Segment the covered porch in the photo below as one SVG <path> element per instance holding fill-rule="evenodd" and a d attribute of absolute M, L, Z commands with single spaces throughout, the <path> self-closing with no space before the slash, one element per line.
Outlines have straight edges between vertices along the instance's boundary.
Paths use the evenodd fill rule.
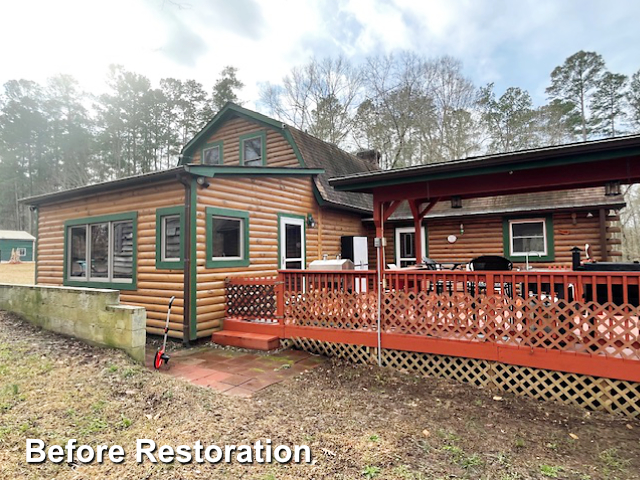
<path fill-rule="evenodd" d="M 371 348 L 382 365 L 384 352 L 404 352 L 492 362 L 516 367 L 512 378 L 522 378 L 524 369 L 607 379 L 617 382 L 615 403 L 626 404 L 640 396 L 639 271 L 609 271 L 605 263 L 593 270 L 569 269 L 490 271 L 387 269 L 384 260 L 384 224 L 403 201 L 409 204 L 414 220 L 416 245 L 420 245 L 422 217 L 438 202 L 454 202 L 464 207 L 465 199 L 502 194 L 549 191 L 562 189 L 604 186 L 611 195 L 620 195 L 620 185 L 631 185 L 640 181 L 640 136 L 564 146 L 332 179 L 335 189 L 371 193 L 373 197 L 377 263 L 375 270 L 330 272 L 326 271 L 283 270 L 273 279 L 230 278 L 227 283 L 227 311 L 225 329 L 272 335 L 282 339 L 301 339 Z M 640 408 L 633 407 L 629 414 L 640 415 Z M 564 377 L 548 374 L 553 383 Z"/>

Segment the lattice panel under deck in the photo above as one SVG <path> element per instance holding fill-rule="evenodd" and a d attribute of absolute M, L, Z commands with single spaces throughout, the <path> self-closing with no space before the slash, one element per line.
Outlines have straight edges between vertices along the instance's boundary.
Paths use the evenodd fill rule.
<path fill-rule="evenodd" d="M 601 410 L 630 417 L 640 417 L 640 383 L 630 382 L 505 364 L 483 360 L 383 349 L 381 354 L 383 366 L 425 375 L 449 379 L 546 401 L 556 401 L 592 410 Z M 314 353 L 337 357 L 358 363 L 375 364 L 377 360 L 377 349 L 355 345 L 341 344 L 301 338 L 294 338 L 291 342 L 297 347 Z"/>
<path fill-rule="evenodd" d="M 302 338 L 291 338 L 291 342 L 297 348 L 313 353 L 332 357 L 336 357 L 356 363 L 363 363 L 368 364 L 375 363 L 377 358 L 375 350 L 369 347 L 358 345 L 345 344 L 326 342 L 312 339 Z"/>

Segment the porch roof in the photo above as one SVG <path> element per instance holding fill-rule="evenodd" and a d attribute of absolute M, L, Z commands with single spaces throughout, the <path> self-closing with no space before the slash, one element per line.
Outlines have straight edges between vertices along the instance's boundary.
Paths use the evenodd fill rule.
<path fill-rule="evenodd" d="M 623 137 L 477 157 L 442 163 L 403 168 L 394 170 L 355 174 L 331 179 L 330 184 L 337 190 L 374 193 L 377 201 L 389 201 L 403 199 L 445 199 L 455 195 L 468 198 L 530 192 L 601 186 L 608 181 L 619 181 L 623 183 L 634 183 L 640 181 L 640 134 Z"/>

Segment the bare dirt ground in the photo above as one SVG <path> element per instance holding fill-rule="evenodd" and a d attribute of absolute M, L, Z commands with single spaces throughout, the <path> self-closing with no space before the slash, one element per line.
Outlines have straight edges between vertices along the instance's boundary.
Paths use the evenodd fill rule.
<path fill-rule="evenodd" d="M 33 284 L 35 280 L 35 262 L 25 262 L 18 264 L 0 263 L 0 283 L 19 284 Z"/>
<path fill-rule="evenodd" d="M 35 328 L 14 316 L 0 312 L 0 478 L 57 479 L 113 478 L 124 479 L 374 479 L 576 479 L 640 479 L 640 422 L 558 405 L 505 396 L 502 400 L 493 400 L 494 393 L 449 381 L 412 376 L 389 370 L 332 362 L 259 392 L 251 400 L 232 397 L 139 367 L 119 352 L 97 348 Z M 135 441 L 139 438 L 151 438 L 159 445 L 192 445 L 197 439 L 206 444 L 248 444 L 267 437 L 275 444 L 305 444 L 311 447 L 314 463 L 309 465 L 171 464 L 135 463 Z M 63 444 L 72 437 L 80 444 L 121 444 L 127 453 L 124 464 L 57 464 L 28 465 L 25 461 L 26 438 L 39 438 L 50 444 Z"/>

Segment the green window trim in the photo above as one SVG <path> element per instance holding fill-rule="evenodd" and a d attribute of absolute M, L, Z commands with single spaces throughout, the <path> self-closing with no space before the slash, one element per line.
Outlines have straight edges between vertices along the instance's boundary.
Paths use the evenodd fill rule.
<path fill-rule="evenodd" d="M 213 207 L 206 207 L 206 268 L 246 267 L 250 265 L 249 248 L 249 212 L 245 211 L 219 208 Z M 242 219 L 242 230 L 241 234 L 242 242 L 242 258 L 238 259 L 225 260 L 217 258 L 213 260 L 213 246 L 212 229 L 216 216 Z"/>
<path fill-rule="evenodd" d="M 174 206 L 176 207 L 158 208 L 156 211 L 156 269 L 184 269 L 184 243 L 185 221 L 184 206 Z M 174 216 L 179 214 L 180 220 L 180 260 L 169 260 L 171 261 L 162 260 L 162 218 L 168 216 Z"/>
<path fill-rule="evenodd" d="M 223 140 L 211 142 L 205 144 L 200 151 L 201 155 L 200 164 L 205 165 L 212 165 L 210 166 L 219 165 L 224 165 L 223 144 Z M 205 151 L 214 147 L 219 147 L 219 155 L 220 163 L 216 164 L 209 164 L 205 163 Z"/>
<path fill-rule="evenodd" d="M 64 226 L 63 273 L 63 286 L 99 288 L 122 290 L 137 290 L 137 250 L 138 246 L 137 237 L 137 212 L 129 212 L 125 213 L 81 218 L 65 221 Z M 69 228 L 74 226 L 89 225 L 99 223 L 124 221 L 128 220 L 132 222 L 132 243 L 133 247 L 132 256 L 132 277 L 131 282 L 117 282 L 101 281 L 79 280 L 71 280 L 67 278 L 69 254 L 68 234 Z"/>
<path fill-rule="evenodd" d="M 261 142 L 262 158 L 261 158 L 263 167 L 267 165 L 266 144 L 266 131 L 262 130 L 263 131 L 258 131 L 241 135 L 239 138 L 239 145 L 240 165 L 243 166 L 245 165 L 244 152 L 244 142 L 248 140 L 256 138 L 260 138 Z"/>
<path fill-rule="evenodd" d="M 514 262 L 525 262 L 527 256 L 523 255 L 511 255 L 511 237 L 510 226 L 512 221 L 523 220 L 531 220 L 542 219 L 545 223 L 545 231 L 546 255 L 541 256 L 533 255 L 529 255 L 529 263 L 536 262 L 551 262 L 555 260 L 553 217 L 550 213 L 546 215 L 539 215 L 515 216 L 503 217 L 503 251 L 505 257 Z"/>
<path fill-rule="evenodd" d="M 400 224 L 395 226 L 394 231 L 394 258 L 395 264 L 399 267 L 401 262 L 399 257 L 400 247 L 397 242 L 400 237 L 400 233 L 404 231 L 405 234 L 409 229 L 408 233 L 415 232 L 415 228 L 413 224 L 409 225 L 404 225 Z M 427 225 L 422 224 L 422 240 L 424 248 L 424 256 L 428 258 L 429 252 L 429 246 Z"/>

